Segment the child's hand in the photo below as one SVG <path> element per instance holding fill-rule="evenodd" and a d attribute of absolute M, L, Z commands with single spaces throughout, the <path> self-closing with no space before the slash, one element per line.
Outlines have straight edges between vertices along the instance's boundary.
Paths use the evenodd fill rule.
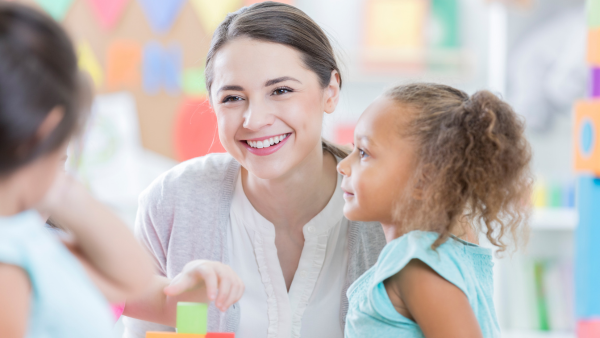
<path fill-rule="evenodd" d="M 239 300 L 243 294 L 245 288 L 243 283 L 234 271 L 228 266 L 219 262 L 204 260 L 196 260 L 186 264 L 182 272 L 173 279 L 169 286 L 164 289 L 164 293 L 169 296 L 175 296 L 187 291 L 202 287 L 204 283 L 209 301 L 214 301 L 217 308 L 224 312 L 233 304 Z"/>

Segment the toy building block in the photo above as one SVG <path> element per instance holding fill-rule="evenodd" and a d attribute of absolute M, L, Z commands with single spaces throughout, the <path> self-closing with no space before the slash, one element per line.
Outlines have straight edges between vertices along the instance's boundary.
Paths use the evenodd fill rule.
<path fill-rule="evenodd" d="M 600 319 L 592 319 L 588 320 L 579 320 L 577 323 L 577 338 L 593 338 L 600 337 Z"/>
<path fill-rule="evenodd" d="M 595 98 L 600 98 L 600 67 L 595 67 L 591 70 L 590 91 L 590 97 Z"/>
<path fill-rule="evenodd" d="M 207 333 L 207 327 L 208 305 L 204 303 L 184 302 L 178 302 L 177 307 L 177 317 L 176 324 L 178 333 L 205 334 Z"/>
<path fill-rule="evenodd" d="M 588 30 L 587 54 L 587 61 L 589 65 L 596 67 L 600 67 L 600 28 L 596 28 Z"/>
<path fill-rule="evenodd" d="M 579 176 L 577 184 L 577 209 L 579 216 L 579 221 L 575 233 L 576 240 L 575 253 L 575 288 L 576 318 L 582 319 L 587 318 L 600 318 L 600 284 L 600 271 L 597 260 L 600 255 L 600 245 L 597 244 L 600 237 L 600 209 L 597 202 L 600 201 L 600 179 L 592 176 Z"/>
<path fill-rule="evenodd" d="M 576 103 L 575 108 L 574 138 L 575 171 L 579 173 L 585 173 L 600 176 L 600 100 L 582 101 Z"/>
<path fill-rule="evenodd" d="M 169 332 L 146 332 L 146 338 L 235 338 L 235 333 L 217 333 L 207 332 L 208 304 L 203 303 L 185 302 L 178 302 L 177 307 L 177 314 L 176 325 L 177 333 Z"/>
<path fill-rule="evenodd" d="M 147 332 L 146 334 L 146 338 L 204 338 L 209 337 L 203 334 L 187 334 L 183 333 L 165 332 Z"/>

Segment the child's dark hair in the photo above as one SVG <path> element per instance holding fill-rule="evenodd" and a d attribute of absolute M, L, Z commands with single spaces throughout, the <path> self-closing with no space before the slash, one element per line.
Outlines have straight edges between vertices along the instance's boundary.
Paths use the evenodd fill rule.
<path fill-rule="evenodd" d="M 81 124 L 82 119 L 80 87 L 81 79 L 78 71 L 77 60 L 72 43 L 62 28 L 47 15 L 29 7 L 14 3 L 0 2 L 0 175 L 6 175 L 41 156 L 56 150 L 65 143 Z M 63 110 L 63 118 L 49 136 L 42 140 L 36 138 L 36 133 L 41 124 L 50 112 L 57 107 Z"/>
<path fill-rule="evenodd" d="M 408 125 L 401 130 L 402 136 L 406 136 L 416 144 L 417 169 L 411 185 L 399 202 L 396 215 L 401 224 L 437 232 L 441 235 L 432 247 L 437 247 L 464 225 L 470 225 L 475 229 L 483 231 L 490 242 L 502 251 L 508 246 L 504 236 L 510 234 L 515 244 L 528 236 L 526 222 L 529 212 L 529 196 L 533 182 L 529 167 L 531 156 L 530 146 L 524 135 L 524 122 L 511 107 L 489 91 L 480 91 L 471 96 L 457 89 L 444 85 L 425 83 L 417 83 L 393 88 L 386 92 L 385 96 L 406 106 L 410 115 Z"/>

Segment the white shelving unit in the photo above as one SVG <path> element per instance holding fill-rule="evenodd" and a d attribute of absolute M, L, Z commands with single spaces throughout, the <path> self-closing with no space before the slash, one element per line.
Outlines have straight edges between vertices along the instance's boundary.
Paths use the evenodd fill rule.
<path fill-rule="evenodd" d="M 514 254 L 526 257 L 552 257 L 573 258 L 573 244 L 574 232 L 577 226 L 578 220 L 578 216 L 575 208 L 542 208 L 534 210 L 529 220 L 531 231 L 529 243 L 524 251 Z M 576 338 L 575 332 L 553 332 L 518 330 L 509 327 L 502 327 L 502 338 Z M 503 278 L 502 274 L 506 274 L 510 277 L 512 267 L 510 261 L 506 261 L 502 259 L 496 262 L 500 268 L 494 272 L 499 276 L 495 276 L 497 309 L 502 325 L 504 324 L 500 312 L 513 311 L 502 302 L 508 296 L 502 293 L 507 291 L 497 283 L 502 283 Z"/>
<path fill-rule="evenodd" d="M 504 333 L 503 334 L 503 338 L 574 338 L 576 337 L 574 333 L 560 332 L 556 332 L 522 331 L 509 331 Z"/>
<path fill-rule="evenodd" d="M 533 212 L 530 221 L 530 226 L 533 231 L 541 231 L 546 230 L 550 231 L 554 230 L 571 231 L 575 230 L 578 222 L 578 216 L 576 210 L 573 208 L 560 208 L 552 209 L 549 208 L 545 209 L 538 209 Z"/>

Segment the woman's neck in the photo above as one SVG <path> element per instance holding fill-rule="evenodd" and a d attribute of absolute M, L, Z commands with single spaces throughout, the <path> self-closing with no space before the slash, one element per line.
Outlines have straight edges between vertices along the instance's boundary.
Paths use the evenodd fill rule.
<path fill-rule="evenodd" d="M 334 192 L 337 184 L 337 173 L 336 168 L 337 162 L 334 156 L 323 150 L 319 141 L 318 147 L 296 167 L 290 172 L 280 178 L 269 180 L 260 179 L 242 168 L 242 182 L 245 194 L 256 210 L 264 217 L 276 226 L 293 227 L 302 227 L 324 209 Z"/>

